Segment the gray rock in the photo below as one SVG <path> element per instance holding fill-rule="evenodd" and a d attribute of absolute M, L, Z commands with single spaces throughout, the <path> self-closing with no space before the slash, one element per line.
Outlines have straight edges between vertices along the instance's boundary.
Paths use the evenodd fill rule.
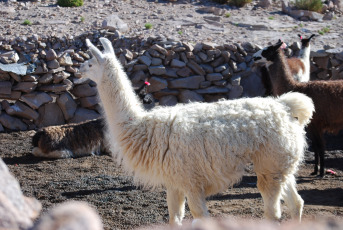
<path fill-rule="evenodd" d="M 150 57 L 143 55 L 145 56 L 141 56 L 138 58 L 138 62 L 147 66 L 150 66 L 152 61 L 151 62 L 151 58 L 148 58 Z"/>
<path fill-rule="evenodd" d="M 75 86 L 71 92 L 75 97 L 86 97 L 93 96 L 97 94 L 97 89 L 96 87 L 92 87 L 87 83 L 85 84 L 83 84 Z"/>
<path fill-rule="evenodd" d="M 69 78 L 71 74 L 68 73 L 64 71 L 62 71 L 58 73 L 53 75 L 53 82 L 54 84 L 59 83 L 68 78 Z"/>
<path fill-rule="evenodd" d="M 96 96 L 88 96 L 90 97 L 85 97 L 79 98 L 80 103 L 83 108 L 89 108 L 94 106 L 99 103 L 98 97 Z"/>
<path fill-rule="evenodd" d="M 38 87 L 38 90 L 43 91 L 49 92 L 60 93 L 66 91 L 70 89 L 70 86 L 69 85 L 61 84 L 56 84 L 52 85 L 43 85 Z"/>
<path fill-rule="evenodd" d="M 0 123 L 6 128 L 10 130 L 17 131 L 26 131 L 27 129 L 27 125 L 18 118 L 14 117 L 11 116 L 5 113 L 1 113 L 0 116 Z"/>
<path fill-rule="evenodd" d="M 18 54 L 16 53 L 18 52 L 12 51 L 8 51 L 10 52 L 1 53 L 0 56 L 0 60 L 6 64 L 14 63 L 18 62 L 19 58 Z"/>
<path fill-rule="evenodd" d="M 11 92 L 10 96 L 9 94 L 0 94 L 0 98 L 3 99 L 14 100 L 18 100 L 21 96 L 21 92 L 19 91 L 11 91 Z"/>
<path fill-rule="evenodd" d="M 61 125 L 65 123 L 65 122 L 62 110 L 60 108 L 57 103 L 48 103 L 43 105 L 38 109 L 39 117 L 35 122 L 35 125 L 40 128 L 43 127 L 55 125 Z"/>
<path fill-rule="evenodd" d="M 241 79 L 241 86 L 242 86 L 244 91 L 242 95 L 244 97 L 252 97 L 263 96 L 265 93 L 265 88 L 262 82 L 260 77 L 255 73 L 253 73 L 249 75 L 248 76 Z"/>
<path fill-rule="evenodd" d="M 147 75 L 143 72 L 145 71 L 140 70 L 138 71 L 137 71 L 132 74 L 131 75 L 131 81 L 133 85 L 137 84 L 144 80 L 145 80 L 146 76 Z"/>
<path fill-rule="evenodd" d="M 60 66 L 59 62 L 55 59 L 54 60 L 48 61 L 47 64 L 48 68 L 51 69 L 56 69 L 60 67 Z"/>
<path fill-rule="evenodd" d="M 232 85 L 230 88 L 230 89 L 228 97 L 230 100 L 240 98 L 243 92 L 243 87 L 239 85 Z"/>
<path fill-rule="evenodd" d="M 68 120 L 68 123 L 78 123 L 89 120 L 96 119 L 101 117 L 101 115 L 93 110 L 82 108 L 78 107 L 75 112 L 74 117 L 72 119 Z"/>
<path fill-rule="evenodd" d="M 167 55 L 168 51 L 164 48 L 157 44 L 153 44 L 155 45 L 151 46 L 151 49 L 155 50 L 162 54 L 163 55 Z"/>
<path fill-rule="evenodd" d="M 223 75 L 220 73 L 211 73 L 206 75 L 206 80 L 209 81 L 216 81 L 221 80 L 223 79 Z"/>
<path fill-rule="evenodd" d="M 33 92 L 31 93 L 22 95 L 20 98 L 21 100 L 27 104 L 33 109 L 37 109 L 42 105 L 46 103 L 54 101 L 53 100 L 53 98 L 46 93 L 44 92 Z"/>
<path fill-rule="evenodd" d="M 16 85 L 12 87 L 14 88 L 11 88 L 16 91 L 20 91 L 22 92 L 29 93 L 35 90 L 37 86 L 38 83 L 36 82 L 20 82 Z"/>
<path fill-rule="evenodd" d="M 177 98 L 175 98 L 177 97 L 172 95 L 169 95 L 161 97 L 159 101 L 159 105 L 164 106 L 175 106 L 178 102 Z"/>
<path fill-rule="evenodd" d="M 329 61 L 329 56 L 325 56 L 327 57 L 314 57 L 313 60 L 317 65 L 319 68 L 326 69 L 328 67 Z"/>
<path fill-rule="evenodd" d="M 152 62 L 151 65 L 155 66 L 162 65 L 162 59 L 160 58 L 152 58 Z"/>
<path fill-rule="evenodd" d="M 119 30 L 121 32 L 125 32 L 129 29 L 127 24 L 122 20 L 121 20 L 117 14 L 111 14 L 113 15 L 109 15 L 102 23 L 102 28 L 107 29 L 110 31 L 114 32 L 117 30 Z"/>
<path fill-rule="evenodd" d="M 4 73 L 0 72 L 0 81 L 6 81 L 10 80 L 10 74 L 5 72 Z"/>
<path fill-rule="evenodd" d="M 190 60 L 187 64 L 187 66 L 191 69 L 197 74 L 204 76 L 206 74 L 204 70 L 202 69 L 200 65 L 199 65 L 195 62 L 192 60 Z"/>
<path fill-rule="evenodd" d="M 9 106 L 5 109 L 7 113 L 8 114 L 14 116 L 25 118 L 29 120 L 35 120 L 38 118 L 39 114 L 34 110 L 30 108 L 30 107 L 19 101 L 16 101 L 13 106 Z"/>
<path fill-rule="evenodd" d="M 186 66 L 186 63 L 177 59 L 173 59 L 171 62 L 170 66 L 173 67 L 177 68 L 181 68 Z"/>
<path fill-rule="evenodd" d="M 0 94 L 3 94 L 10 95 L 12 91 L 12 89 L 11 91 L 12 85 L 10 81 L 0 81 Z"/>
<path fill-rule="evenodd" d="M 180 104 L 181 103 L 197 102 L 201 102 L 204 101 L 204 98 L 199 94 L 193 91 L 189 90 L 181 90 L 179 96 L 178 96 Z"/>
<path fill-rule="evenodd" d="M 178 76 L 184 77 L 188 77 L 192 75 L 193 73 L 191 69 L 187 67 L 184 67 L 180 69 L 176 72 Z"/>
<path fill-rule="evenodd" d="M 164 66 L 162 65 L 158 65 L 160 66 L 150 66 L 149 69 L 149 73 L 152 75 L 158 75 L 156 76 L 164 75 L 166 72 L 166 70 Z"/>
<path fill-rule="evenodd" d="M 200 87 L 200 83 L 206 80 L 204 76 L 196 75 L 194 76 L 183 78 L 177 79 L 169 81 L 169 85 L 168 83 L 169 88 L 174 89 L 199 89 Z"/>
<path fill-rule="evenodd" d="M 203 94 L 213 94 L 228 93 L 229 91 L 229 89 L 225 87 L 212 86 L 204 89 L 199 89 L 195 91 L 196 93 Z"/>
<path fill-rule="evenodd" d="M 72 59 L 69 53 L 66 53 L 64 54 L 60 57 L 58 59 L 59 65 L 62 66 L 72 66 L 73 64 Z"/>
<path fill-rule="evenodd" d="M 9 73 L 10 75 L 15 81 L 20 82 L 21 80 L 21 76 L 18 75 L 18 74 L 11 72 Z"/>
<path fill-rule="evenodd" d="M 62 112 L 63 113 L 65 120 L 69 121 L 68 120 L 74 117 L 75 112 L 77 108 L 77 105 L 72 96 L 68 93 L 63 93 L 65 94 L 60 95 L 56 101 Z"/>
<path fill-rule="evenodd" d="M 167 77 L 174 78 L 178 78 L 178 77 L 177 73 L 178 69 L 172 68 L 166 68 L 166 72 L 165 76 Z"/>
<path fill-rule="evenodd" d="M 151 93 L 157 92 L 163 89 L 167 88 L 168 84 L 168 82 L 164 79 L 156 77 L 151 77 L 149 80 L 150 84 L 151 84 L 148 88 L 148 92 Z"/>
<path fill-rule="evenodd" d="M 49 49 L 46 53 L 46 59 L 47 61 L 51 61 L 57 58 L 57 54 L 56 53 L 53 49 Z"/>
<path fill-rule="evenodd" d="M 242 76 L 237 75 L 235 76 L 233 76 L 230 80 L 231 85 L 236 86 L 240 85 L 241 77 Z"/>

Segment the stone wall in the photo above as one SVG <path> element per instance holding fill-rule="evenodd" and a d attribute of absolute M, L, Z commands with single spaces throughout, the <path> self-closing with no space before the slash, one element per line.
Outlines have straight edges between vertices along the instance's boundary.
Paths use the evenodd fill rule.
<path fill-rule="evenodd" d="M 262 47 L 249 43 L 216 45 L 209 43 L 192 44 L 162 40 L 158 38 L 141 39 L 120 37 L 115 33 L 104 31 L 87 32 L 76 38 L 59 38 L 50 36 L 42 37 L 35 35 L 28 37 L 20 37 L 7 40 L 0 38 L 0 131 L 37 129 L 41 127 L 71 123 L 75 123 L 101 116 L 97 96 L 96 84 L 90 80 L 82 78 L 79 73 L 79 66 L 90 57 L 84 42 L 87 37 L 95 44 L 99 43 L 98 38 L 103 36 L 109 38 L 113 43 L 115 51 L 132 82 L 134 87 L 140 87 L 146 79 L 152 84 L 147 88 L 154 96 L 160 105 L 172 106 L 178 103 L 186 103 L 190 101 L 197 101 L 212 102 L 222 98 L 231 99 L 246 97 L 263 96 L 265 90 L 260 78 L 259 70 L 253 67 L 252 55 Z M 328 49 L 311 52 L 311 80 L 322 79 L 343 79 L 343 49 Z M 287 51 L 289 55 L 297 54 L 299 50 L 298 43 L 293 43 Z"/>

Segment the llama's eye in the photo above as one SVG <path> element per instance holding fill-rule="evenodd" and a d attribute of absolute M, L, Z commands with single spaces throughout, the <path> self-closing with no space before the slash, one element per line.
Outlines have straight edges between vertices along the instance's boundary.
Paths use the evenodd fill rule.
<path fill-rule="evenodd" d="M 89 67 L 92 67 L 92 64 L 89 64 Z"/>

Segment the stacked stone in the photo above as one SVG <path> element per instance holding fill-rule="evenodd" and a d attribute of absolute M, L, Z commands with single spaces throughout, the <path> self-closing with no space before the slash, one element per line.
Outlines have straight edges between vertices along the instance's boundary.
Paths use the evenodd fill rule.
<path fill-rule="evenodd" d="M 222 98 L 231 99 L 238 98 L 243 95 L 243 88 L 240 81 L 244 77 L 254 77 L 251 68 L 253 63 L 252 58 L 253 53 L 259 48 L 249 43 L 224 45 L 220 46 L 215 44 L 207 43 L 199 43 L 194 45 L 187 43 L 176 42 L 171 44 L 154 44 L 141 55 L 127 63 L 123 63 L 134 85 L 138 84 L 147 78 L 152 85 L 147 89 L 159 100 L 159 105 L 166 105 L 170 106 L 179 103 L 187 103 L 191 101 L 212 102 Z M 261 87 L 259 94 L 263 94 L 262 84 Z M 257 96 L 251 95 L 247 92 L 248 96 Z"/>
<path fill-rule="evenodd" d="M 317 79 L 326 80 L 330 79 L 332 80 L 343 79 L 343 48 L 329 48 L 329 49 L 316 52 L 311 52 L 311 56 L 313 60 L 313 62 L 311 66 L 311 79 Z"/>
<path fill-rule="evenodd" d="M 101 115 L 95 82 L 81 77 L 79 73 L 79 66 L 90 57 L 84 42 L 87 37 L 95 44 L 100 46 L 99 37 L 106 37 L 113 41 L 115 52 L 132 82 L 134 87 L 140 87 L 147 79 L 151 84 L 148 89 L 158 101 L 160 105 L 172 106 L 178 103 L 187 103 L 191 101 L 213 102 L 222 98 L 231 99 L 264 95 L 265 90 L 258 72 L 253 70 L 252 54 L 261 48 L 251 43 L 217 45 L 210 43 L 204 43 L 192 44 L 151 38 L 144 40 L 137 38 L 119 38 L 119 34 L 105 31 L 87 32 L 76 38 L 59 38 L 48 36 L 44 38 L 34 35 L 30 38 L 22 37 L 10 40 L 0 39 L 0 113 L 0 131 L 9 130 L 25 130 L 68 123 L 77 123 L 85 120 L 97 118 Z M 311 72 L 322 79 L 343 79 L 343 50 L 337 49 L 329 49 L 325 51 L 312 52 L 313 59 Z M 23 75 L 8 71 L 1 70 L 1 66 L 8 66 L 14 63 L 20 63 L 27 59 L 34 68 Z"/>

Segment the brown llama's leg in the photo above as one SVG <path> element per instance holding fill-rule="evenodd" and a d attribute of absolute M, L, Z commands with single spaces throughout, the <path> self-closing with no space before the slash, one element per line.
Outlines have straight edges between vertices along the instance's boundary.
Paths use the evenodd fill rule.
<path fill-rule="evenodd" d="M 311 144 L 315 155 L 314 172 L 310 174 L 313 175 L 317 175 L 318 173 L 319 163 L 320 165 L 320 177 L 324 177 L 324 171 L 325 165 L 324 161 L 325 149 L 325 144 L 324 139 L 322 133 L 313 127 L 309 127 L 308 131 L 309 131 L 311 142 Z"/>

